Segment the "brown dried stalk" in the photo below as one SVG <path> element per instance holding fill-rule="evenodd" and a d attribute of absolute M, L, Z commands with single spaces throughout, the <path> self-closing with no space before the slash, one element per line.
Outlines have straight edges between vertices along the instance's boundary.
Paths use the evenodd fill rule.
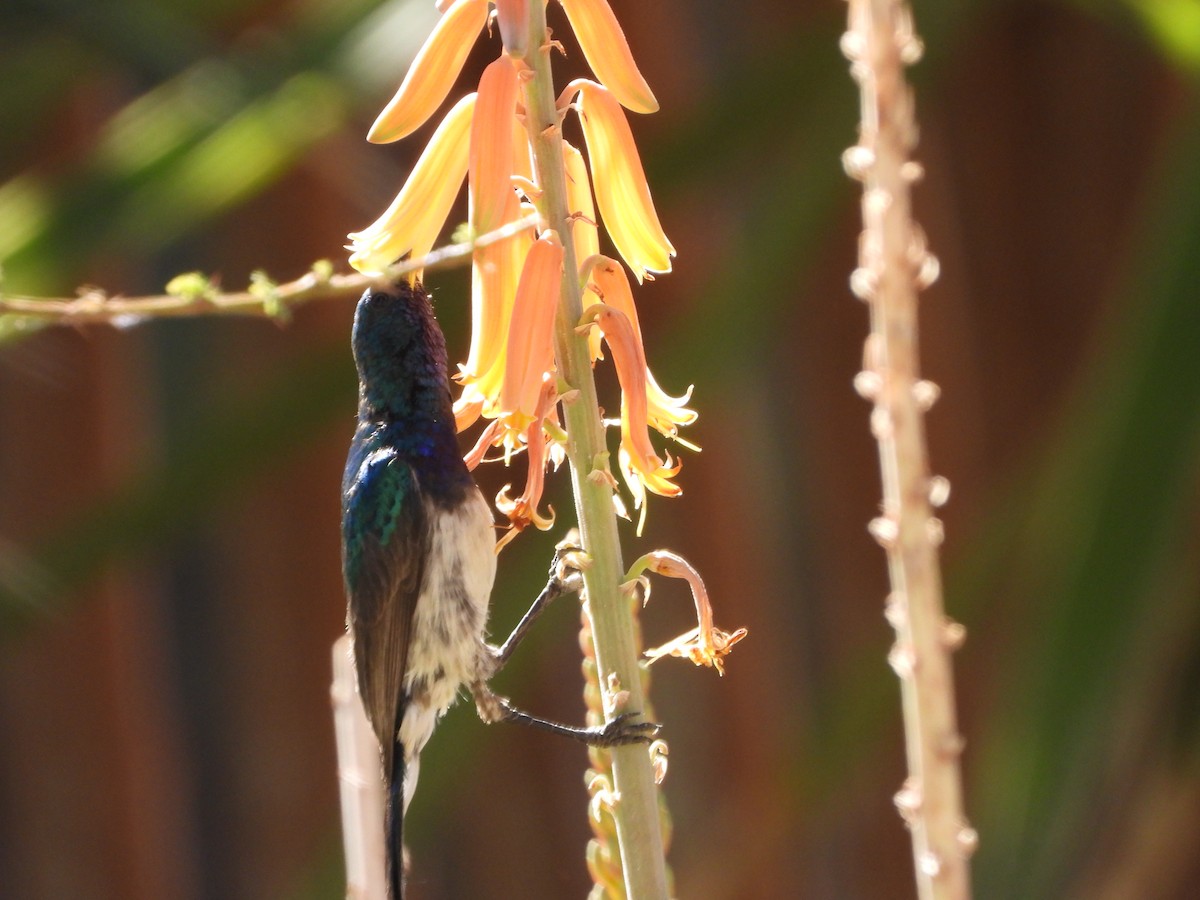
<path fill-rule="evenodd" d="M 848 174 L 864 182 L 859 266 L 850 278 L 853 292 L 870 305 L 871 332 L 864 347 L 864 369 L 855 379 L 856 390 L 875 405 L 869 422 L 879 447 L 884 495 L 881 515 L 870 523 L 870 532 L 886 550 L 892 589 L 887 602 L 887 618 L 898 634 L 889 659 L 901 682 L 909 777 L 894 799 L 912 834 L 918 894 L 921 900 L 964 900 L 970 896 L 969 858 L 978 837 L 964 819 L 959 761 L 963 744 L 956 722 L 951 654 L 964 637 L 963 628 L 944 617 L 938 554 L 943 526 L 932 510 L 947 498 L 948 482 L 929 473 L 923 415 L 937 398 L 937 386 L 919 378 L 917 339 L 917 294 L 937 277 L 937 259 L 927 252 L 924 234 L 911 217 L 910 187 L 923 173 L 910 156 L 917 139 L 913 97 L 903 70 L 921 56 L 921 43 L 913 31 L 911 13 L 902 0 L 849 0 L 849 28 L 841 43 L 861 92 L 860 140 L 842 158 Z"/>

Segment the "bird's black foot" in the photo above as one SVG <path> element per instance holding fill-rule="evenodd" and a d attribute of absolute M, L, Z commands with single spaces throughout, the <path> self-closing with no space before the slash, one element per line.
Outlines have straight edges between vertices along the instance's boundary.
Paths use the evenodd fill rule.
<path fill-rule="evenodd" d="M 550 567 L 548 580 L 546 585 L 503 645 L 491 649 L 493 661 L 490 667 L 489 677 L 502 669 L 542 612 L 558 597 L 579 591 L 582 586 L 582 570 L 587 564 L 587 559 L 578 543 L 578 534 L 573 528 L 564 540 L 558 544 Z"/>
<path fill-rule="evenodd" d="M 472 689 L 480 717 L 485 723 L 510 722 L 532 727 L 598 747 L 609 747 L 640 743 L 648 743 L 656 737 L 662 728 L 658 723 L 637 721 L 638 713 L 624 713 L 602 726 L 592 727 L 577 727 L 554 722 L 536 717 L 513 706 L 508 699 L 495 694 L 484 684 L 476 684 Z"/>
<path fill-rule="evenodd" d="M 639 714 L 630 712 L 618 716 L 603 726 L 585 729 L 590 735 L 585 740 L 590 746 L 608 747 L 650 742 L 658 735 L 662 727 L 659 723 L 636 720 Z"/>

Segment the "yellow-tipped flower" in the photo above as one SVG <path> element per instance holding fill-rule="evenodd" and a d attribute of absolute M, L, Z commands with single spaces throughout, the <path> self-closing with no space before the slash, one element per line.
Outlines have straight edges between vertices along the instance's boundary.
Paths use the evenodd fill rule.
<path fill-rule="evenodd" d="M 638 317 L 631 290 L 623 267 L 613 259 L 601 256 L 595 259 L 590 271 L 592 285 L 604 303 L 620 311 L 628 320 L 636 346 L 644 348 Z M 698 414 L 686 406 L 692 394 L 692 386 L 682 397 L 673 397 L 661 389 L 647 366 L 645 373 L 647 412 L 647 423 L 667 437 L 677 438 L 679 427 L 690 424 L 696 420 Z"/>
<path fill-rule="evenodd" d="M 524 156 L 524 169 L 528 169 L 528 144 L 516 115 L 517 71 L 510 59 L 503 55 L 487 67 L 481 77 L 471 133 L 469 164 L 469 220 L 475 234 L 485 233 L 519 218 L 523 212 L 513 186 L 514 168 L 520 168 L 519 157 Z M 482 414 L 493 417 L 499 414 L 495 405 L 504 377 L 503 358 L 518 280 L 533 237 L 526 230 L 516 237 L 476 249 L 473 258 L 473 325 L 470 355 L 459 376 L 465 390 L 455 406 L 458 430 L 468 427 Z"/>
<path fill-rule="evenodd" d="M 683 467 L 681 461 L 674 461 L 668 452 L 665 461 L 656 454 L 650 442 L 644 423 L 634 419 L 633 405 L 623 403 L 621 421 L 622 438 L 620 448 L 620 458 L 627 482 L 635 496 L 635 508 L 640 508 L 644 493 L 635 488 L 635 483 L 639 483 L 652 492 L 661 496 L 671 497 L 681 495 L 682 489 L 671 481 Z"/>
<path fill-rule="evenodd" d="M 655 211 L 641 162 L 628 124 L 618 102 L 606 88 L 591 81 L 578 80 L 570 84 L 564 96 L 578 93 L 576 104 L 586 140 L 597 204 L 607 230 L 614 244 L 640 283 L 647 273 L 669 273 L 674 249 L 665 235 Z"/>
<path fill-rule="evenodd" d="M 350 234 L 350 264 L 364 274 L 378 275 L 407 252 L 420 257 L 430 252 L 443 226 L 467 172 L 470 127 L 477 96 L 473 92 L 458 102 L 442 121 L 397 197 L 381 217 L 365 230 Z"/>
<path fill-rule="evenodd" d="M 623 106 L 637 113 L 654 113 L 660 106 L 635 64 L 624 34 L 607 0 L 560 0 L 585 56 L 597 79 L 609 89 Z"/>
<path fill-rule="evenodd" d="M 618 452 L 618 465 L 623 479 L 633 499 L 634 508 L 641 511 L 635 531 L 640 537 L 643 531 L 647 514 L 646 495 L 647 489 L 662 496 L 678 496 L 682 490 L 670 480 L 681 470 L 681 463 L 672 464 L 669 453 L 665 462 L 660 461 L 651 451 L 649 455 L 640 452 L 624 439 L 625 434 L 632 434 L 626 409 L 623 405 L 621 419 L 622 439 Z"/>
<path fill-rule="evenodd" d="M 647 369 L 643 347 L 635 335 L 629 319 L 620 311 L 604 304 L 595 304 L 584 313 L 580 326 L 595 325 L 602 331 L 612 354 L 622 392 L 620 462 L 635 502 L 635 508 L 643 508 L 644 489 L 663 496 L 677 496 L 682 490 L 671 481 L 681 468 L 681 463 L 672 464 L 669 454 L 665 462 L 654 451 L 648 436 L 648 410 L 646 380 Z"/>
<path fill-rule="evenodd" d="M 575 258 L 581 261 L 581 273 L 587 270 L 588 261 L 599 255 L 598 228 L 586 164 L 580 151 L 564 140 L 563 145 L 564 163 L 566 174 L 568 205 L 572 220 L 571 230 L 574 242 Z M 590 358 L 595 361 L 603 358 L 601 347 L 602 336 L 597 328 L 588 331 Z"/>
<path fill-rule="evenodd" d="M 409 135 L 427 121 L 444 99 L 458 76 L 475 39 L 486 23 L 488 12 L 488 0 L 455 0 L 442 17 L 416 57 L 397 93 L 377 118 L 368 133 L 368 140 L 377 143 L 391 142 Z"/>

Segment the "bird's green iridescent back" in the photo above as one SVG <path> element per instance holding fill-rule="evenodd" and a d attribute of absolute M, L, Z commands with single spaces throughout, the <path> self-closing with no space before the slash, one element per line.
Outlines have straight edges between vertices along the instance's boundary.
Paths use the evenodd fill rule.
<path fill-rule="evenodd" d="M 412 468 L 398 456 L 396 450 L 382 441 L 377 432 L 375 442 L 369 439 L 361 446 L 364 452 L 361 463 L 355 472 L 347 471 L 347 483 L 344 493 L 343 540 L 346 556 L 344 564 L 346 581 L 351 590 L 358 583 L 361 572 L 364 543 L 372 543 L 381 549 L 387 548 L 397 531 L 405 505 L 416 500 L 416 487 Z"/>

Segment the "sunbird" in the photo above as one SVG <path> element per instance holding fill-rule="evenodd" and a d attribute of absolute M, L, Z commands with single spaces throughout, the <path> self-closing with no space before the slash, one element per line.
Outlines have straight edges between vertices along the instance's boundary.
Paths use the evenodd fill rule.
<path fill-rule="evenodd" d="M 342 562 L 358 688 L 368 718 L 379 741 L 386 794 L 385 837 L 389 891 L 393 900 L 402 900 L 403 872 L 402 822 L 417 781 L 420 754 L 438 721 L 466 685 L 484 722 L 518 721 L 601 746 L 647 741 L 660 729 L 629 712 L 598 728 L 577 728 L 534 718 L 491 692 L 486 684 L 506 660 L 538 613 L 555 597 L 576 589 L 570 573 L 552 565 L 551 580 L 508 640 L 499 648 L 486 641 L 486 622 L 496 568 L 494 523 L 490 509 L 460 454 L 452 406 L 445 341 L 425 289 L 418 283 L 399 282 L 389 290 L 369 289 L 357 304 L 351 342 L 359 379 L 358 419 L 342 482 Z"/>

